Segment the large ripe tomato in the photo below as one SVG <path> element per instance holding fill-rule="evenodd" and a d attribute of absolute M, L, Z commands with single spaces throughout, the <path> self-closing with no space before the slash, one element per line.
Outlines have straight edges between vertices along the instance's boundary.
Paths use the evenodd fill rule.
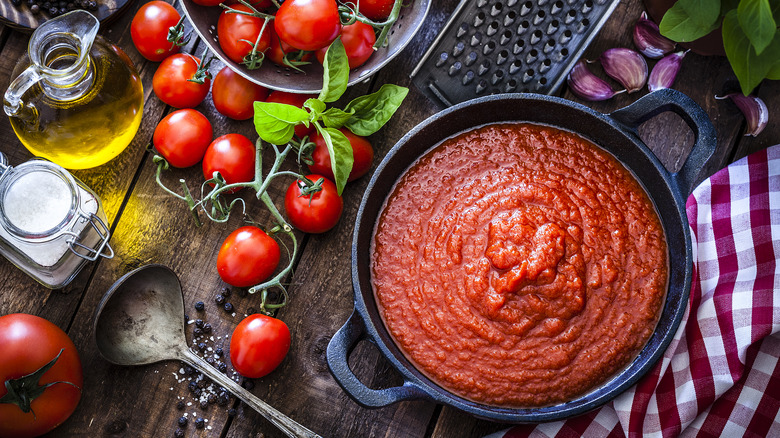
<path fill-rule="evenodd" d="M 217 271 L 224 282 L 236 287 L 247 287 L 259 284 L 268 279 L 278 266 L 280 258 L 280 248 L 276 241 L 259 228 L 252 226 L 245 226 L 236 230 L 227 237 L 219 250 L 217 262 Z"/>
<path fill-rule="evenodd" d="M 203 158 L 203 170 L 205 179 L 212 179 L 215 171 L 218 171 L 228 184 L 250 182 L 254 179 L 255 171 L 255 159 L 256 149 L 254 144 L 245 136 L 233 133 L 221 136 L 215 139 L 208 147 Z"/>
<path fill-rule="evenodd" d="M 285 0 L 277 12 L 274 21 L 275 30 L 280 39 L 291 46 L 301 50 L 315 51 L 330 44 L 341 32 L 341 24 L 336 0 Z"/>
<path fill-rule="evenodd" d="M 11 401 L 0 403 L 0 437 L 10 437 L 19 438 L 39 436 L 55 428 L 67 419 L 74 411 L 80 399 L 83 382 L 82 368 L 78 353 L 73 343 L 65 333 L 53 323 L 37 316 L 25 314 L 10 314 L 0 317 L 0 397 L 8 397 L 8 385 L 13 386 L 18 395 L 14 401 L 20 401 L 20 406 Z M 63 351 L 52 367 L 40 376 L 32 376 L 24 387 L 19 387 L 19 379 L 36 372 L 56 358 Z M 37 395 L 31 394 L 31 389 L 52 384 Z M 27 405 L 23 401 L 23 395 L 32 399 Z"/>
<path fill-rule="evenodd" d="M 218 42 L 223 51 L 228 58 L 237 63 L 242 63 L 244 59 L 252 50 L 256 44 L 256 53 L 261 53 L 266 51 L 270 44 L 270 32 L 267 28 L 271 26 L 270 22 L 258 42 L 258 37 L 263 27 L 265 20 L 262 18 L 231 12 L 226 10 L 221 13 L 217 25 Z M 251 12 L 250 8 L 242 4 L 232 5 L 232 8 L 238 11 Z"/>
<path fill-rule="evenodd" d="M 367 18 L 374 21 L 379 22 L 386 20 L 389 16 L 392 10 L 394 4 L 394 0 L 360 0 L 359 8 L 359 12 Z"/>
<path fill-rule="evenodd" d="M 293 226 L 306 233 L 322 233 L 334 227 L 340 218 L 343 210 L 343 199 L 338 195 L 336 185 L 331 181 L 319 175 L 308 175 L 308 179 L 315 183 L 322 180 L 320 191 L 309 195 L 302 195 L 302 189 L 307 186 L 300 180 L 296 180 L 289 186 L 285 196 L 285 208 L 288 218 Z"/>
<path fill-rule="evenodd" d="M 349 129 L 343 128 L 338 129 L 349 139 L 353 154 L 353 166 L 348 177 L 348 181 L 352 181 L 366 174 L 369 170 L 373 161 L 374 151 L 372 146 L 368 140 L 351 132 Z M 316 144 L 311 156 L 313 163 L 308 165 L 310 171 L 315 174 L 319 174 L 324 176 L 332 181 L 335 181 L 331 165 L 330 156 L 326 143 L 322 136 L 318 133 L 314 133 L 310 139 Z"/>
<path fill-rule="evenodd" d="M 349 68 L 352 69 L 360 66 L 366 62 L 374 52 L 373 46 L 377 40 L 373 26 L 357 21 L 354 23 L 343 27 L 341 37 L 348 60 Z M 323 63 L 328 47 L 320 48 L 315 54 L 320 63 Z"/>
<path fill-rule="evenodd" d="M 266 102 L 270 102 L 287 104 L 302 108 L 307 99 L 318 97 L 317 95 L 309 94 L 303 94 L 291 93 L 280 91 L 272 91 L 266 99 Z M 307 126 L 303 124 L 299 124 L 294 127 L 296 137 L 301 139 L 311 133 L 315 129 L 313 125 Z"/>
<path fill-rule="evenodd" d="M 165 103 L 176 108 L 191 108 L 196 106 L 204 100 L 209 91 L 211 80 L 210 75 L 203 76 L 201 82 L 194 82 L 200 72 L 200 59 L 190 54 L 175 54 L 164 59 L 157 69 L 153 77 L 153 89 L 156 95 Z"/>
<path fill-rule="evenodd" d="M 180 48 L 167 40 L 170 27 L 176 26 L 181 17 L 177 10 L 167 2 L 154 0 L 145 4 L 138 10 L 131 23 L 131 38 L 137 50 L 142 56 L 151 61 L 158 62 L 175 53 L 179 52 Z"/>
<path fill-rule="evenodd" d="M 181 109 L 173 112 L 161 120 L 155 129 L 153 136 L 153 144 L 155 148 L 168 162 L 173 167 L 182 168 L 194 165 L 202 159 L 213 137 L 212 125 L 206 117 L 196 110 L 192 109 Z"/>
<path fill-rule="evenodd" d="M 222 114 L 236 120 L 246 120 L 252 117 L 254 113 L 253 103 L 256 101 L 264 101 L 268 95 L 269 90 L 245 78 L 234 71 L 226 65 L 214 78 L 212 86 L 212 98 L 215 108 Z"/>
<path fill-rule="evenodd" d="M 278 319 L 261 314 L 253 314 L 245 318 L 237 325 L 232 334 L 230 344 L 230 357 L 232 365 L 237 372 L 245 377 L 254 378 L 263 377 L 278 367 L 289 351 L 291 340 L 290 332 L 286 324 Z"/>

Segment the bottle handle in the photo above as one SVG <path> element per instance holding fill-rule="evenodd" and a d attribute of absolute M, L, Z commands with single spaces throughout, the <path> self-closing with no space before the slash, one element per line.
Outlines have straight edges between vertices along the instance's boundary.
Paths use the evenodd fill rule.
<path fill-rule="evenodd" d="M 22 97 L 26 91 L 42 79 L 43 77 L 37 65 L 32 64 L 19 75 L 9 86 L 4 95 L 4 110 L 7 115 L 11 117 L 15 117 L 19 116 L 23 106 Z"/>

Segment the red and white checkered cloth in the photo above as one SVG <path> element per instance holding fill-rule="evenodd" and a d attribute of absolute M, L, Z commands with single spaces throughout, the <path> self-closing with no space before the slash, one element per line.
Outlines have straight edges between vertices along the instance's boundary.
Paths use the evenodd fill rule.
<path fill-rule="evenodd" d="M 688 436 L 719 437 L 780 437 L 780 244 L 780 145 L 776 145 L 735 162 L 711 177 L 696 188 L 687 201 L 687 214 L 692 231 L 694 268 L 690 302 L 682 323 L 661 361 L 636 385 L 600 409 L 569 420 L 535 425 L 518 425 L 485 438 L 552 437 L 665 437 Z"/>

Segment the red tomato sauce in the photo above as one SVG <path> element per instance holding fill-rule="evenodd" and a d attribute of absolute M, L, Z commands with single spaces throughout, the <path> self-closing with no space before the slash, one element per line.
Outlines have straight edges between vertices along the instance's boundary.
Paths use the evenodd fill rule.
<path fill-rule="evenodd" d="M 453 394 L 485 404 L 512 407 L 537 407 L 569 401 L 604 382 L 632 360 L 652 334 L 664 300 L 668 277 L 666 240 L 656 210 L 641 185 L 627 169 L 608 153 L 575 134 L 544 126 L 525 124 L 486 125 L 447 140 L 418 160 L 398 181 L 386 202 L 376 227 L 371 253 L 372 284 L 383 320 L 402 351 L 419 370 Z"/>

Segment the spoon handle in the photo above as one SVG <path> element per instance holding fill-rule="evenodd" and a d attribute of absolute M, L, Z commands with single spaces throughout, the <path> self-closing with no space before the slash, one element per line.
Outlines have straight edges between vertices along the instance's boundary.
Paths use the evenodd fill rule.
<path fill-rule="evenodd" d="M 286 416 L 242 387 L 234 381 L 218 371 L 203 359 L 188 349 L 185 348 L 181 350 L 182 360 L 188 363 L 196 369 L 214 381 L 226 388 L 245 403 L 251 407 L 276 426 L 289 437 L 300 438 L 321 438 L 320 436 Z"/>

